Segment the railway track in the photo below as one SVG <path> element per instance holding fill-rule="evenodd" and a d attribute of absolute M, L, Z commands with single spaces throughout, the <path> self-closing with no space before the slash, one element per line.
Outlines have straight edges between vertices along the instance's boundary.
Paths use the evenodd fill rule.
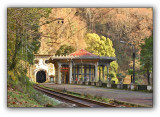
<path fill-rule="evenodd" d="M 55 91 L 41 87 L 38 85 L 34 85 L 34 87 L 35 89 L 40 91 L 52 97 L 54 97 L 61 100 L 71 103 L 75 104 L 79 107 L 96 107 L 94 108 L 103 107 L 115 107 L 117 106 L 113 105 L 97 101 L 84 98 L 75 96 L 68 94 L 57 91 Z"/>

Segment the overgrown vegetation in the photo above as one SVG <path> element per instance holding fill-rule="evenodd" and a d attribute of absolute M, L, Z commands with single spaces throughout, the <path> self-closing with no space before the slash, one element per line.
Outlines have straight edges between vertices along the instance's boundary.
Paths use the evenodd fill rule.
<path fill-rule="evenodd" d="M 63 45 L 57 50 L 55 55 L 60 55 L 58 56 L 62 55 L 60 56 L 65 55 L 69 55 L 71 53 L 76 51 L 77 50 L 73 47 L 65 44 Z"/>
<path fill-rule="evenodd" d="M 8 80 L 7 85 L 8 83 L 7 87 L 8 89 L 7 94 L 8 100 L 7 99 L 8 104 L 7 102 L 8 107 L 53 107 L 59 104 L 59 102 L 57 102 L 53 99 L 50 98 L 42 93 L 37 91 L 33 88 L 33 84 L 28 80 L 28 78 L 23 77 L 22 79 L 27 81 L 24 83 L 23 83 L 20 81 L 15 82 L 15 81 Z"/>
<path fill-rule="evenodd" d="M 37 52 L 40 46 L 40 40 L 39 42 L 40 37 L 39 26 L 39 21 L 41 17 L 47 17 L 51 9 L 47 8 L 46 9 L 38 8 L 8 8 L 7 13 L 7 22 L 8 20 L 7 27 L 7 71 L 8 69 L 7 76 L 8 96 L 8 107 L 43 107 L 47 105 L 46 102 L 51 104 L 53 106 L 57 104 L 52 102 L 54 101 L 49 101 L 43 94 L 39 93 L 33 89 L 32 83 L 29 81 L 29 77 L 27 77 L 27 70 L 30 65 L 33 64 L 34 55 L 33 54 Z"/>
<path fill-rule="evenodd" d="M 141 56 L 140 61 L 141 65 L 141 69 L 144 70 L 145 73 L 147 73 L 147 78 L 149 86 L 150 84 L 150 73 L 152 73 L 153 67 L 153 37 L 150 37 L 145 39 L 145 44 L 143 44 L 139 47 L 141 47 L 141 51 L 140 56 Z"/>

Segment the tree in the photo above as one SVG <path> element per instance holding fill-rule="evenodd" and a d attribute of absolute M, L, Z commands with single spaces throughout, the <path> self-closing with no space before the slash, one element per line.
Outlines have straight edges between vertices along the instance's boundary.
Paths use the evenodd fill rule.
<path fill-rule="evenodd" d="M 112 80 L 116 82 L 114 83 L 118 83 L 117 75 L 118 69 L 118 65 L 117 61 L 114 61 L 110 63 L 110 73 L 114 74 L 113 75 Z"/>
<path fill-rule="evenodd" d="M 151 8 L 88 8 L 90 9 L 83 8 L 79 8 L 81 12 L 80 12 L 83 17 L 86 21 L 88 25 L 88 31 L 92 33 L 93 32 L 99 35 L 102 35 L 111 39 L 113 43 L 113 47 L 114 47 L 116 51 L 115 52 L 117 59 L 118 64 L 120 67 L 119 71 L 120 70 L 124 72 L 128 69 L 129 69 L 129 63 L 132 62 L 131 55 L 131 53 L 130 55 L 132 49 L 128 46 L 125 46 L 119 42 L 122 40 L 128 43 L 130 43 L 135 44 L 135 48 L 137 52 L 137 56 L 138 58 L 140 54 L 140 50 L 139 45 L 145 41 L 143 39 L 152 35 L 153 29 L 152 24 L 153 26 L 153 9 Z M 91 27 L 90 25 L 90 20 L 92 25 Z"/>
<path fill-rule="evenodd" d="M 150 71 L 152 71 L 153 65 L 153 37 L 152 36 L 150 37 L 145 39 L 145 44 L 141 44 L 140 48 L 141 46 L 140 61 L 143 71 L 144 69 L 147 74 L 147 78 L 149 86 L 150 84 Z"/>
<path fill-rule="evenodd" d="M 80 49 L 84 47 L 85 45 L 85 43 L 83 39 L 85 34 L 87 30 L 85 21 L 81 18 L 81 16 L 77 14 L 77 8 L 53 8 L 48 18 L 42 18 L 40 19 L 40 23 L 42 24 L 47 21 L 52 21 L 52 22 L 46 25 L 41 26 L 40 29 L 41 34 L 42 32 L 41 42 L 41 46 L 38 52 L 40 54 L 55 54 L 61 45 L 67 44 L 72 46 L 75 48 Z M 59 19 L 62 19 L 60 22 Z M 62 22 L 63 19 L 63 24 Z"/>
<path fill-rule="evenodd" d="M 16 66 L 16 64 L 20 62 L 20 60 L 27 62 L 30 64 L 33 64 L 33 54 L 37 52 L 40 46 L 40 42 L 39 40 L 40 36 L 39 27 L 39 20 L 42 16 L 46 16 L 47 18 L 47 13 L 48 15 L 50 9 L 34 8 L 8 8 L 7 11 L 7 52 L 7 56 L 8 70 L 13 70 Z"/>
<path fill-rule="evenodd" d="M 27 89 L 27 85 L 29 81 L 28 77 L 26 76 L 27 74 L 27 70 L 32 63 L 33 65 L 34 53 L 36 53 L 37 52 L 40 46 L 40 37 L 41 33 L 39 31 L 39 19 L 44 16 L 47 17 L 48 13 L 49 15 L 50 8 L 8 8 L 7 11 L 7 65 L 8 75 L 7 80 L 13 82 L 11 83 L 17 82 L 21 82 Z"/>
<path fill-rule="evenodd" d="M 117 56 L 115 54 L 115 49 L 113 47 L 112 41 L 110 39 L 103 36 L 100 36 L 94 33 L 88 33 L 85 38 L 85 39 L 87 46 L 86 50 L 96 55 L 101 56 L 106 56 L 113 57 Z M 110 74 L 114 74 L 113 75 L 112 81 L 113 79 L 117 84 L 118 82 L 118 80 L 116 76 L 118 68 L 118 63 L 116 61 L 112 61 L 114 62 L 111 62 L 110 67 Z"/>
<path fill-rule="evenodd" d="M 55 55 L 69 55 L 71 53 L 76 51 L 76 49 L 71 46 L 67 45 L 63 44 L 65 45 L 63 45 L 57 50 Z"/>
<path fill-rule="evenodd" d="M 117 73 L 117 78 L 118 76 L 119 83 L 122 83 L 124 78 L 126 77 L 121 73 Z"/>
<path fill-rule="evenodd" d="M 86 44 L 87 42 L 87 46 L 86 50 L 87 50 L 94 54 L 101 56 L 106 56 L 113 57 L 117 56 L 115 54 L 115 48 L 114 50 L 112 42 L 108 37 L 106 40 L 106 37 L 102 36 L 101 37 L 95 33 L 88 33 L 85 38 Z"/>

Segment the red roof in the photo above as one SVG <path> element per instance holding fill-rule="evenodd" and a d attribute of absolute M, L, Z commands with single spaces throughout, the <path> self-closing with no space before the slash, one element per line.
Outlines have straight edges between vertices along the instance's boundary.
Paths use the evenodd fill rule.
<path fill-rule="evenodd" d="M 81 49 L 77 51 L 70 54 L 70 56 L 97 56 L 83 49 Z"/>

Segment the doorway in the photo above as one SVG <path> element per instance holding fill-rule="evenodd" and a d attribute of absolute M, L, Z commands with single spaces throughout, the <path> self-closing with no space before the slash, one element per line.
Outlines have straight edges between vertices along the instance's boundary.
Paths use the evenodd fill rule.
<path fill-rule="evenodd" d="M 69 83 L 69 66 L 67 65 L 63 65 L 61 69 L 62 77 L 62 83 L 67 84 Z"/>

